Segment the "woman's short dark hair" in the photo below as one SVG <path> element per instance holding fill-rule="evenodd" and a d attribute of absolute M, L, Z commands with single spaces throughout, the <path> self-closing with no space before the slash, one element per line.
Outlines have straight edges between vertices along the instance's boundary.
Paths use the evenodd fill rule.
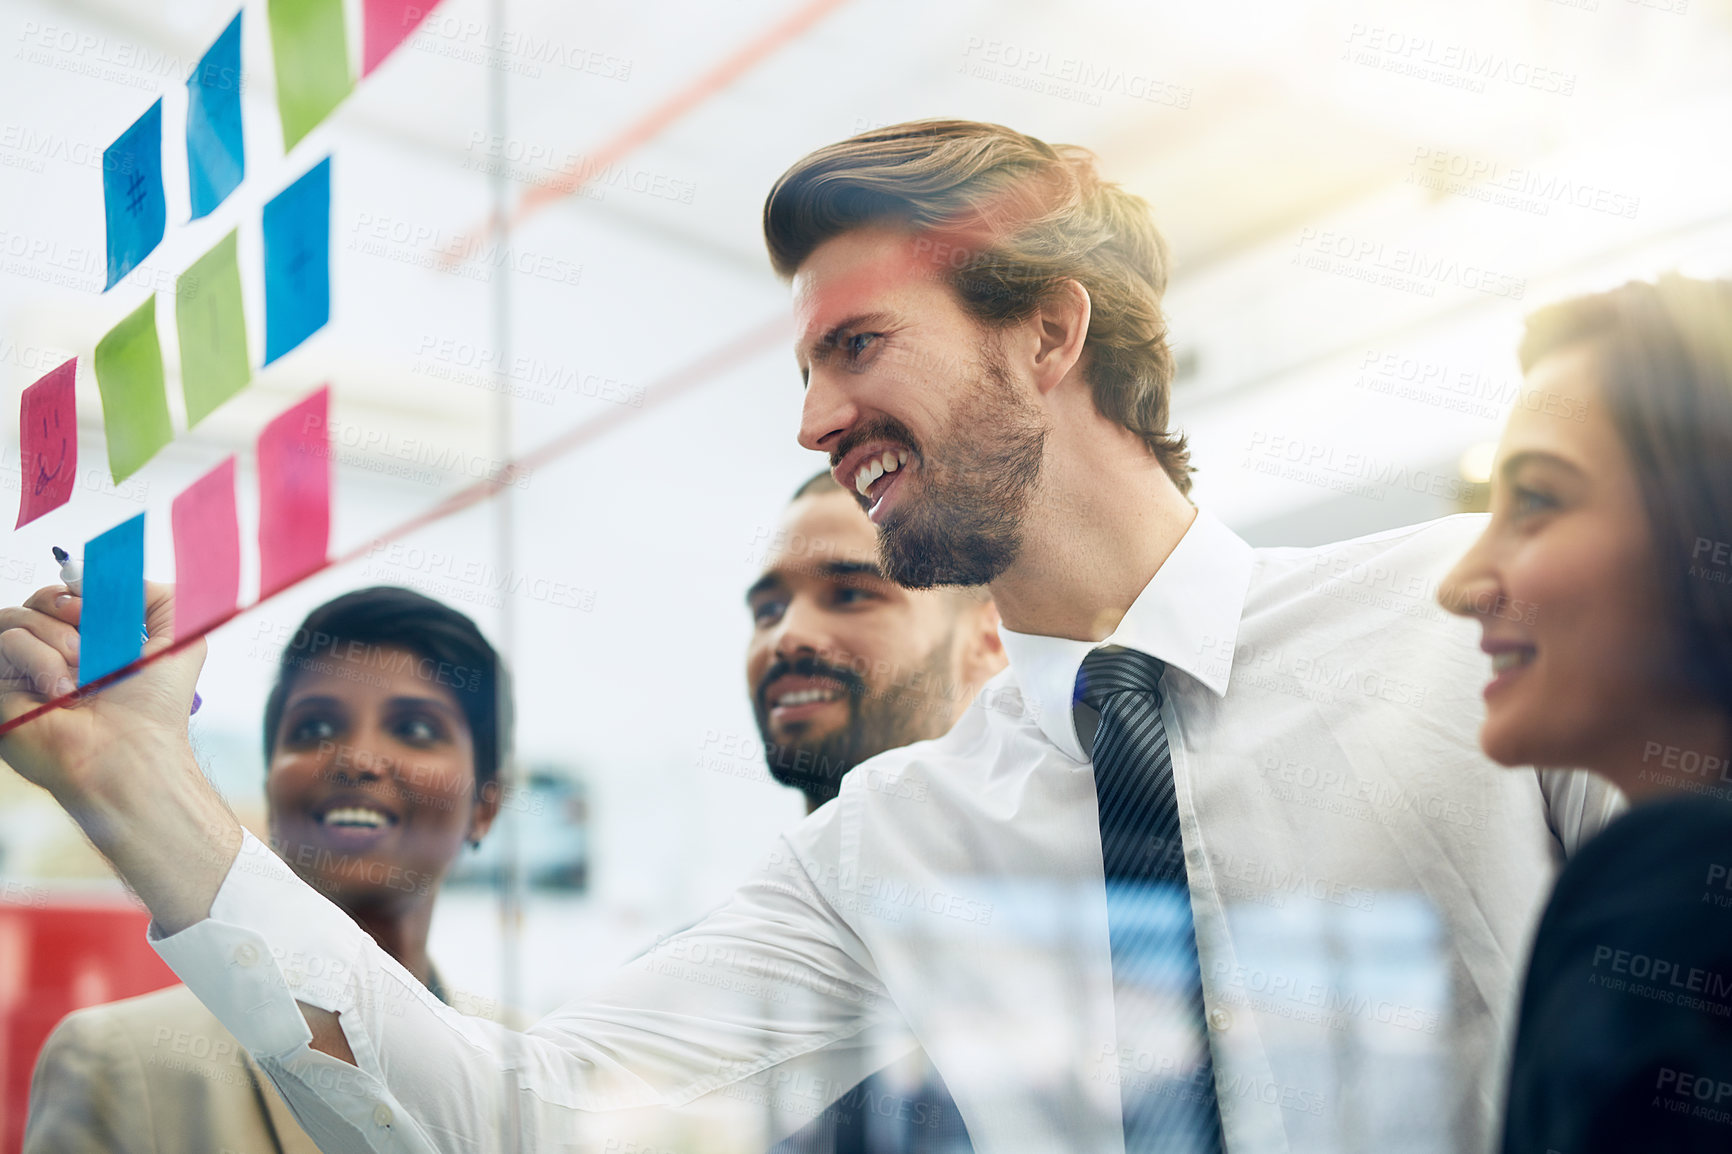
<path fill-rule="evenodd" d="M 475 753 L 475 778 L 478 792 L 497 780 L 500 765 L 509 750 L 512 720 L 509 676 L 498 655 L 469 616 L 406 588 L 379 586 L 346 593 L 312 610 L 281 653 L 276 680 L 266 702 L 263 731 L 266 764 L 271 762 L 287 697 L 302 672 L 319 671 L 325 664 L 356 659 L 376 662 L 380 673 L 408 668 L 451 691 L 468 722 Z M 382 652 L 389 649 L 406 651 L 416 659 L 413 665 L 401 664 Z"/>
<path fill-rule="evenodd" d="M 1631 458 L 1647 516 L 1665 613 L 1685 684 L 1732 715 L 1732 564 L 1723 564 L 1732 544 L 1732 280 L 1698 280 L 1670 273 L 1654 282 L 1632 282 L 1613 290 L 1554 304 L 1531 315 L 1519 351 L 1524 374 L 1543 358 L 1571 346 L 1586 349 L 1594 361 L 1600 400 Z"/>

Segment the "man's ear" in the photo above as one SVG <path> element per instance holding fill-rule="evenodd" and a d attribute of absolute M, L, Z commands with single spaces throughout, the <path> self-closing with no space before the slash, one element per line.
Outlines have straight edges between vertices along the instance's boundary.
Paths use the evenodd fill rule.
<path fill-rule="evenodd" d="M 1035 382 L 1041 393 L 1048 393 L 1070 375 L 1082 357 L 1092 315 L 1092 303 L 1086 289 L 1077 280 L 1067 279 L 1052 289 L 1039 307 L 1033 319 L 1037 344 L 1033 364 Z"/>
<path fill-rule="evenodd" d="M 962 610 L 963 628 L 960 632 L 962 648 L 961 659 L 962 669 L 969 685 L 976 691 L 1006 666 L 1007 658 L 999 632 L 1000 618 L 995 604 L 985 589 L 970 589 L 960 594 L 974 601 Z"/>

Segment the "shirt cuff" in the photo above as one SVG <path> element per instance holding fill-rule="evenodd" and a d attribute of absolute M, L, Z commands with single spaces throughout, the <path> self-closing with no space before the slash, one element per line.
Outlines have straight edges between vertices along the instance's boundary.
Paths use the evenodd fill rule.
<path fill-rule="evenodd" d="M 249 1052 L 258 1057 L 286 1056 L 309 1043 L 312 1036 L 297 1001 L 338 1013 L 352 1008 L 354 967 L 366 935 L 354 921 L 295 875 L 285 863 L 248 832 L 212 904 L 209 917 L 173 935 L 160 937 L 153 922 L 148 937 L 155 951 Z"/>

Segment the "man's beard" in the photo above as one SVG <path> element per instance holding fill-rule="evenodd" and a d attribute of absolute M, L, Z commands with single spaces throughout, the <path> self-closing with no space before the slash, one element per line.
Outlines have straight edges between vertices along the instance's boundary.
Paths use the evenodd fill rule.
<path fill-rule="evenodd" d="M 950 633 L 936 645 L 917 670 L 879 692 L 873 692 L 859 675 L 845 667 L 829 665 L 809 656 L 790 662 L 777 661 L 759 682 L 764 687 L 786 674 L 830 678 L 843 688 L 849 716 L 842 725 L 824 735 L 808 738 L 794 736 L 781 743 L 771 738 L 767 706 L 760 688 L 753 704 L 770 774 L 777 783 L 800 790 L 815 806 L 837 796 L 843 776 L 862 761 L 890 749 L 941 735 L 949 726 L 955 703 L 953 696 L 964 687 L 950 684 L 947 676 L 955 633 Z"/>
<path fill-rule="evenodd" d="M 923 452 L 906 426 L 892 418 L 880 418 L 853 433 L 837 458 L 853 445 L 880 438 L 907 445 L 918 463 L 917 491 L 906 494 L 879 526 L 878 544 L 881 567 L 889 578 L 908 589 L 985 585 L 1005 572 L 1022 551 L 1024 519 L 1040 477 L 1048 428 L 1038 409 L 1018 391 L 1002 358 L 992 346 L 982 342 L 980 376 L 963 397 L 929 452 Z"/>

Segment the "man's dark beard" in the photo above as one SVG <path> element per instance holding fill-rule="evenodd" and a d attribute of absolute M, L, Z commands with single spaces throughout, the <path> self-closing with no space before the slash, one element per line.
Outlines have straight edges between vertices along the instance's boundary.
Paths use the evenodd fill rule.
<path fill-rule="evenodd" d="M 908 589 L 984 585 L 1001 575 L 1019 556 L 1023 539 L 1023 521 L 1041 472 L 1047 428 L 1037 408 L 1021 396 L 996 350 L 983 342 L 981 377 L 963 399 L 930 453 L 922 452 L 905 425 L 891 418 L 880 418 L 850 436 L 851 446 L 879 438 L 908 445 L 918 462 L 917 492 L 908 493 L 880 524 L 878 542 L 881 567 L 890 578 Z"/>
<path fill-rule="evenodd" d="M 825 664 L 810 656 L 790 662 L 778 661 L 765 673 L 754 699 L 754 711 L 764 746 L 768 770 L 776 782 L 800 790 L 814 807 L 837 796 L 843 776 L 858 763 L 887 750 L 940 735 L 947 726 L 954 700 L 943 696 L 951 688 L 943 678 L 955 635 L 949 634 L 935 647 L 920 669 L 875 695 L 856 672 L 844 667 Z M 790 674 L 834 679 L 844 690 L 849 716 L 843 725 L 822 737 L 807 739 L 796 737 L 782 744 L 771 739 L 764 691 L 775 679 Z"/>

